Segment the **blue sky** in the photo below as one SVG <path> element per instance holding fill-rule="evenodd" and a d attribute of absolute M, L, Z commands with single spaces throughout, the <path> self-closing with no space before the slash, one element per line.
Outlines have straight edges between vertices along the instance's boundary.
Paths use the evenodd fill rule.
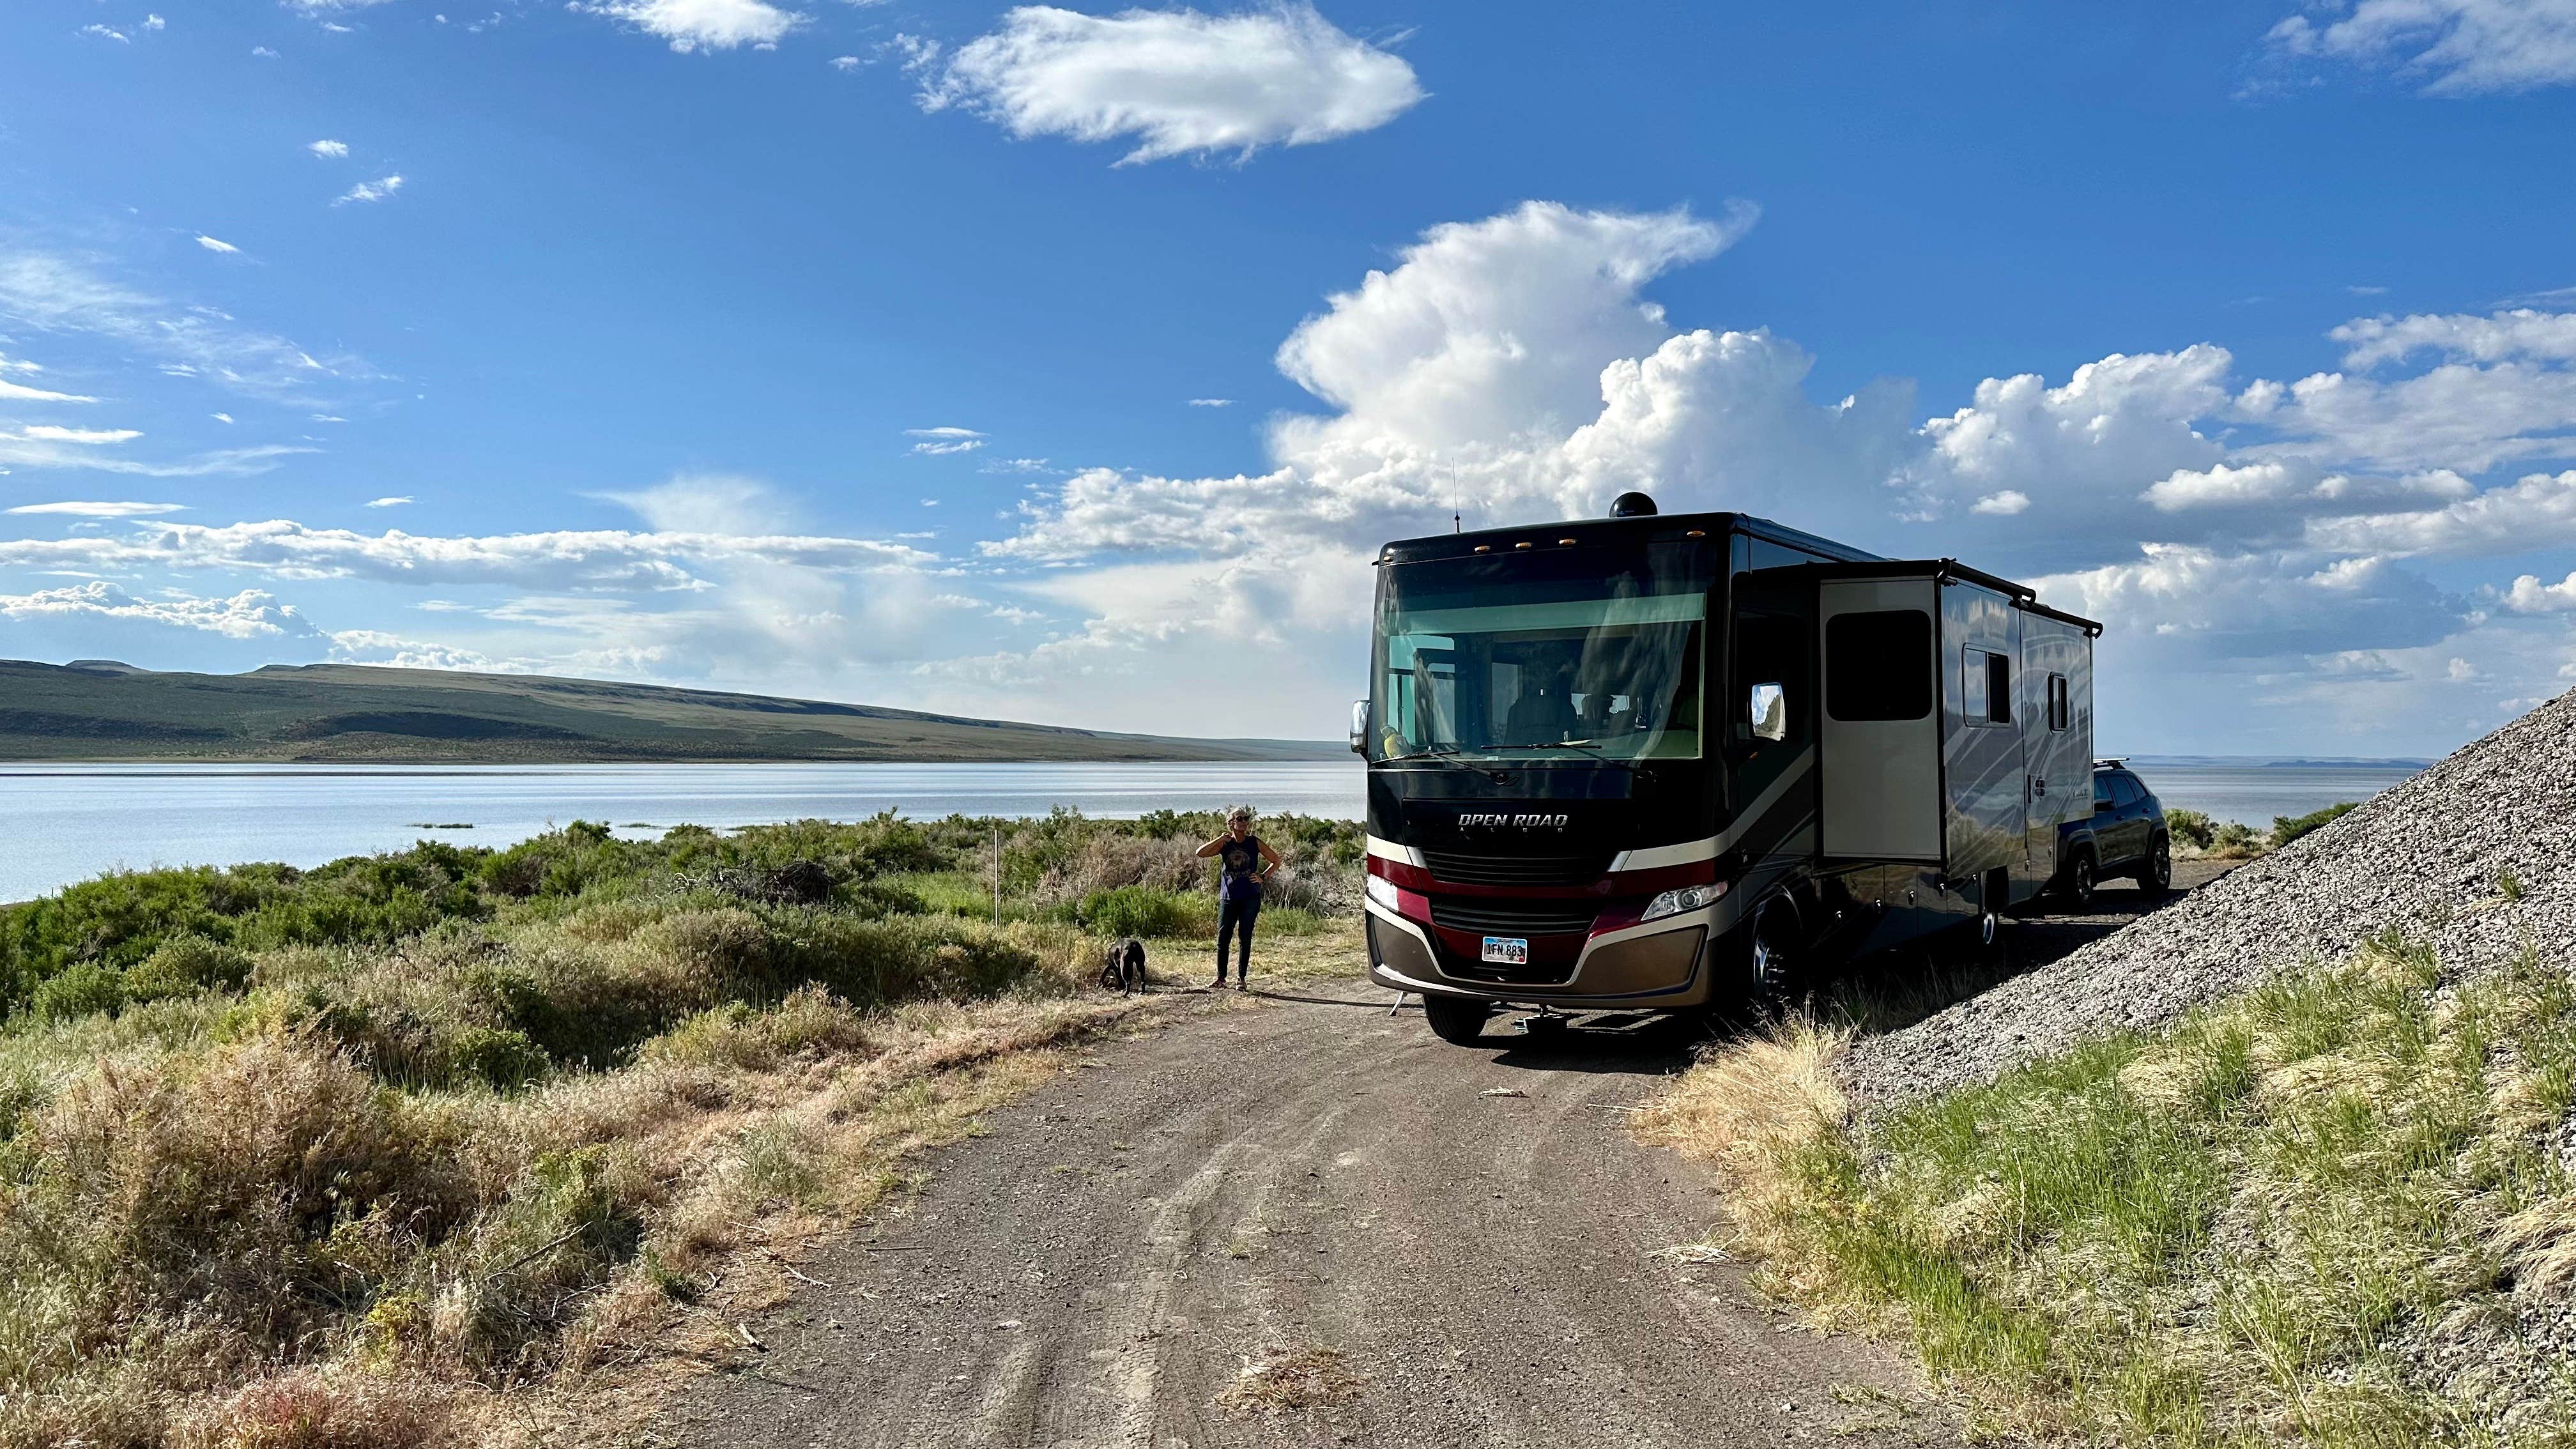
<path fill-rule="evenodd" d="M 1348 4 L 1117 11 L 833 0 L 598 0 L 441 7 L 445 0 L 22 0 L 0 16 L 0 656 L 227 670 L 320 659 L 614 675 L 1135 729 L 1329 735 L 1362 681 L 1369 545 L 1446 525 L 1548 520 L 1644 485 L 1674 507 L 1742 507 L 1892 554 L 1967 557 L 2104 618 L 2101 740 L 2118 749 L 2365 754 L 2445 751 L 2576 680 L 2576 3 L 2566 0 L 2281 1 L 2177 7 Z"/>

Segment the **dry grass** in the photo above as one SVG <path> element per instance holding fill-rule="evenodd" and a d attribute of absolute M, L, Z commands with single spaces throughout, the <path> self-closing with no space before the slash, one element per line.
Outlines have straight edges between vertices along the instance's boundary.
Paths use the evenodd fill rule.
<path fill-rule="evenodd" d="M 1344 1403 L 1356 1395 L 1366 1380 L 1346 1367 L 1343 1354 L 1334 1349 L 1317 1347 L 1293 1352 L 1278 1349 L 1258 1361 L 1247 1363 L 1237 1382 L 1218 1397 L 1220 1405 L 1238 1412 L 1261 1411 L 1279 1413 L 1316 1409 Z"/>
<path fill-rule="evenodd" d="M 249 998 L 198 997 L 21 1031 L 0 1040 L 0 1095 L 13 1128 L 0 1143 L 0 1445 L 383 1446 L 527 1442 L 599 1419 L 554 1408 L 596 1393 L 632 1395 L 678 1362 L 711 1314 L 746 1311 L 782 1276 L 765 1256 L 853 1218 L 903 1182 L 912 1155 L 969 1131 L 976 1114 L 1060 1069 L 1049 1048 L 1104 1030 L 1146 1004 L 1074 995 L 1091 948 L 1069 929 L 1015 926 L 996 937 L 1032 965 L 1008 991 L 945 993 L 861 1011 L 812 982 L 758 1006 L 713 988 L 767 940 L 724 911 L 584 910 L 513 943 L 512 962 L 592 1009 L 589 1023 L 639 1001 L 670 1024 L 612 1070 L 555 1070 L 513 1086 L 423 1065 L 482 1029 L 456 989 L 490 958 L 423 940 L 353 965 L 284 958 Z M 925 947 L 901 979 L 976 981 L 989 951 L 970 944 L 952 961 Z"/>
<path fill-rule="evenodd" d="M 1819 1313 L 1909 1339 L 1933 1370 L 1955 1377 L 2013 1428 L 2118 1444 L 2511 1445 L 2576 1443 L 2576 1380 L 2522 1325 L 2563 1311 L 2576 1271 L 2576 1197 L 2555 1145 L 2576 1096 L 2576 984 L 2531 959 L 2495 976 L 2449 981 L 2426 953 L 2383 939 L 2349 960 L 2216 1004 L 2153 1035 L 2113 1035 L 2019 1069 L 1995 1083 L 1849 1123 L 1831 1065 L 1851 1031 L 1794 1019 L 1718 1049 L 1640 1120 L 1642 1131 L 1722 1169 L 1740 1246 L 1762 1257 L 1767 1284 Z"/>

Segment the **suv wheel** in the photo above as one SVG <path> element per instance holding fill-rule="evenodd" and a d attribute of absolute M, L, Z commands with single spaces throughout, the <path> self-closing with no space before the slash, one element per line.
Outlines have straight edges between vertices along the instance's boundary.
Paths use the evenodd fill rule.
<path fill-rule="evenodd" d="M 2079 912 L 2091 909 L 2096 889 L 2096 864 L 2090 851 L 2079 849 L 2068 861 L 2062 876 L 2060 889 L 2064 899 L 2071 908 Z"/>
<path fill-rule="evenodd" d="M 1443 995 L 1424 995 L 1423 1000 L 1426 1019 L 1433 1033 L 1443 1041 L 1457 1045 L 1474 1045 L 1481 1041 L 1484 1025 L 1492 1012 L 1490 1004 L 1481 1000 Z"/>
<path fill-rule="evenodd" d="M 2172 863 L 2169 838 L 2158 836 L 2152 844 L 2147 859 L 2137 878 L 2142 888 L 2150 894 L 2161 895 L 2170 892 L 2172 877 Z"/>

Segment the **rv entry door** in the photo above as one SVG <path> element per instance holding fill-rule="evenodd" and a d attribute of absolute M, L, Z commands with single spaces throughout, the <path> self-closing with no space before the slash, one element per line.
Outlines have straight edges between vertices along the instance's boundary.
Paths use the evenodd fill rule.
<path fill-rule="evenodd" d="M 1920 577 L 1825 579 L 1818 584 L 1824 706 L 1821 723 L 1821 853 L 1828 858 L 1938 863 L 1943 860 L 1940 708 L 1936 677 L 1938 584 L 1929 573 Z"/>

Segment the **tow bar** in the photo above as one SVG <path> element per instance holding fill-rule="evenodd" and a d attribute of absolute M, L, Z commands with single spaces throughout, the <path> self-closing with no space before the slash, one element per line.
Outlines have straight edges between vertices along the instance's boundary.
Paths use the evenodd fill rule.
<path fill-rule="evenodd" d="M 1542 1004 L 1535 1013 L 1520 1018 L 1514 1023 L 1517 1030 L 1525 1036 L 1537 1036 L 1563 1030 L 1571 1018 L 1556 1011 L 1552 1007 Z"/>

